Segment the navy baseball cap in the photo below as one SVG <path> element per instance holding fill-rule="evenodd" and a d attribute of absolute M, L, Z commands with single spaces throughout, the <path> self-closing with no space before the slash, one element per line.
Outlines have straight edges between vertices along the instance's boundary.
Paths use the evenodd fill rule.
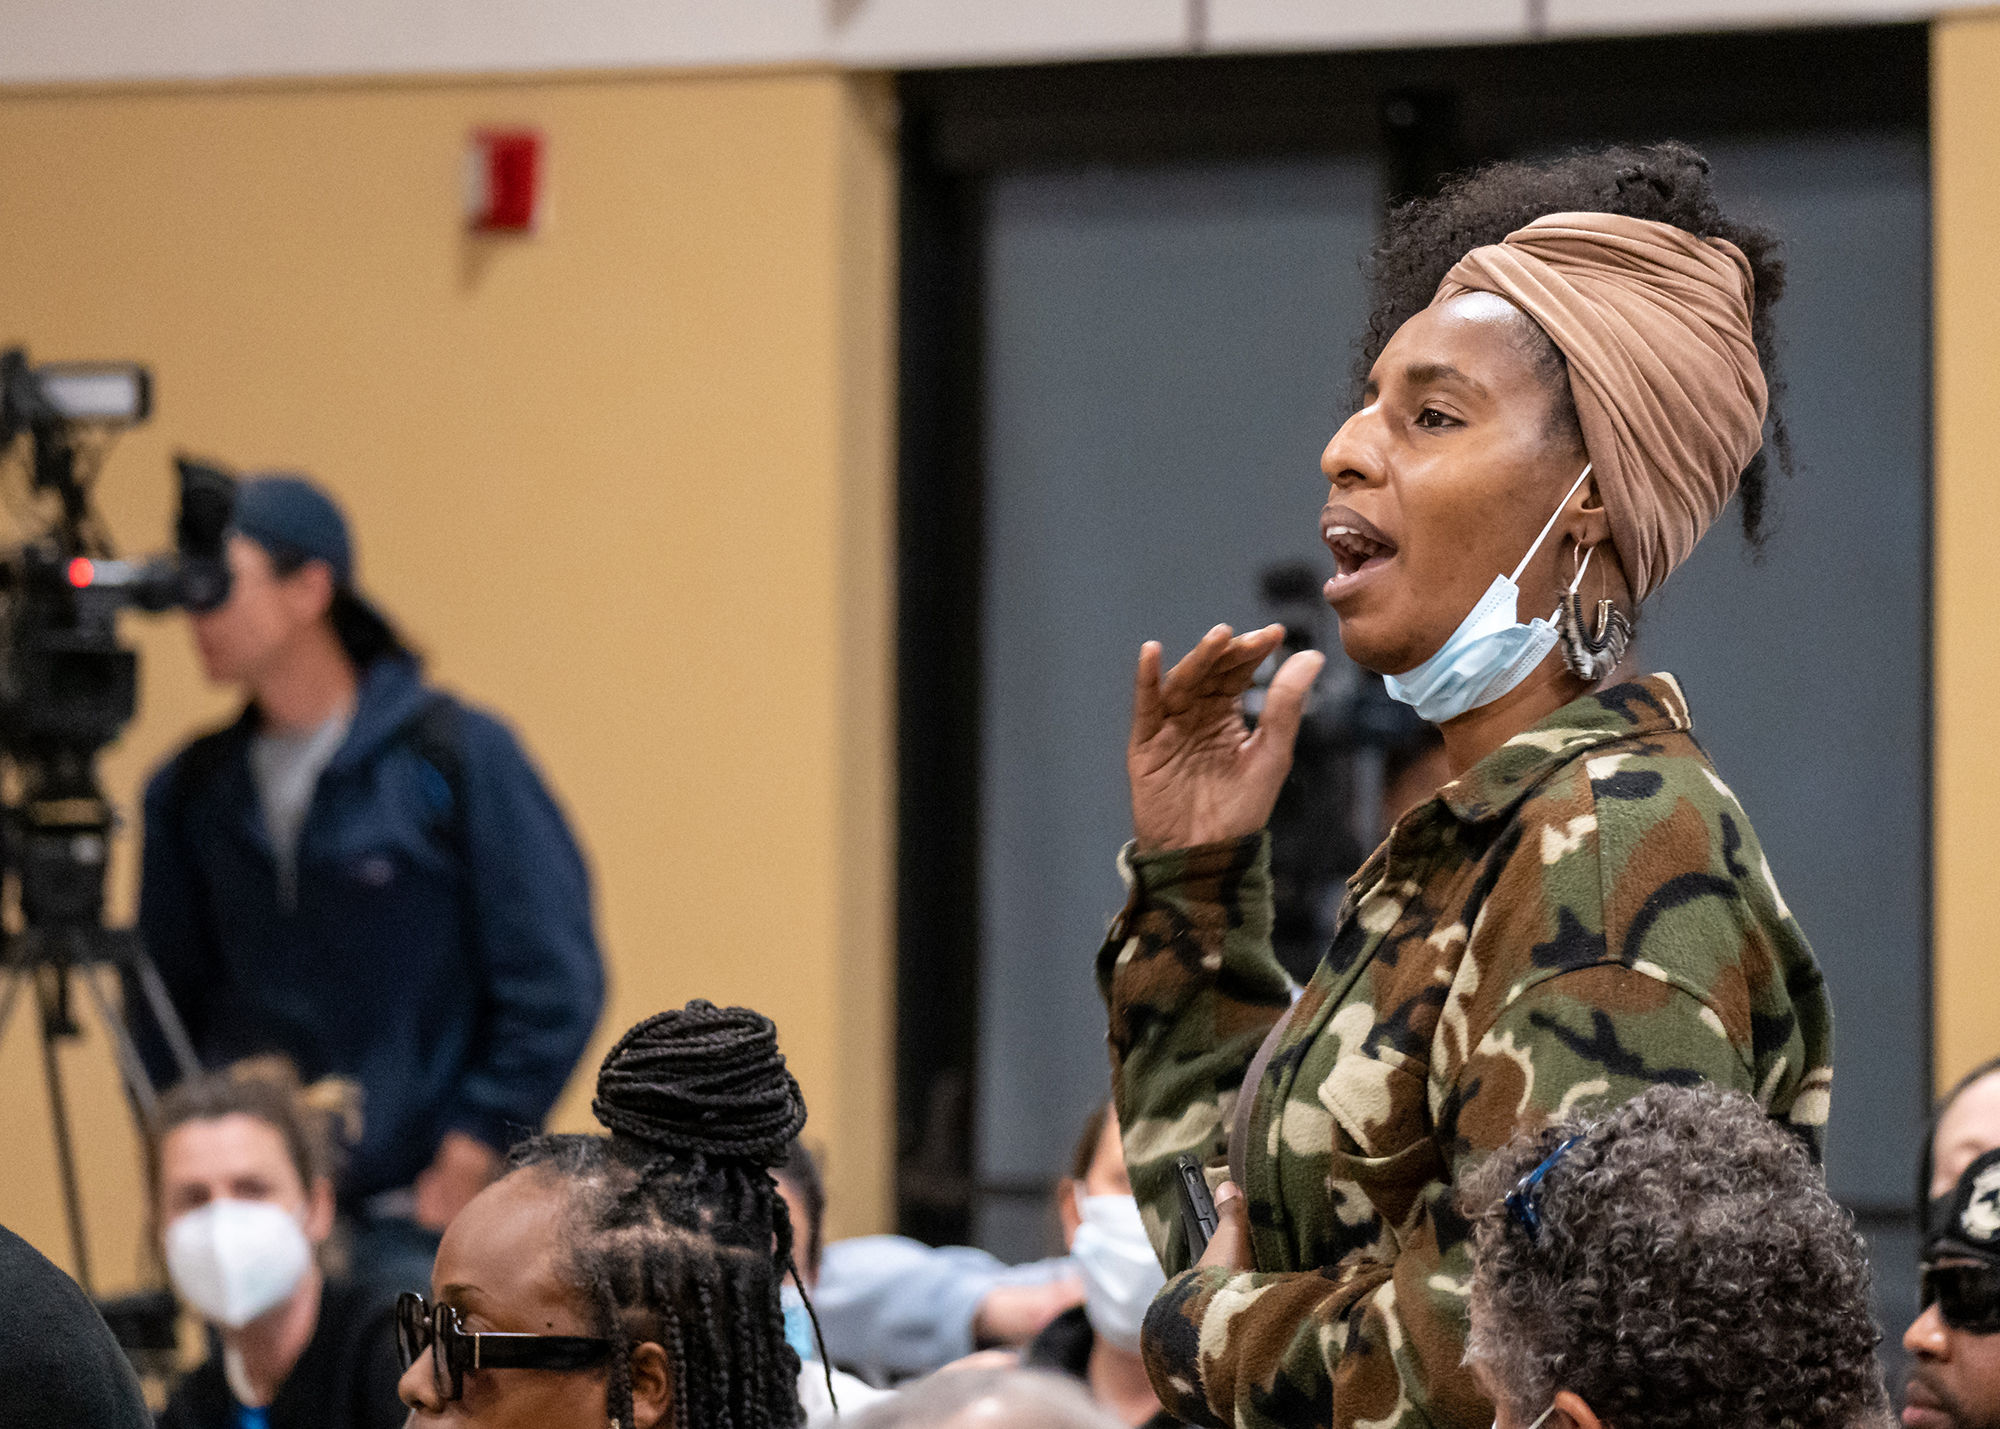
<path fill-rule="evenodd" d="M 236 491 L 229 529 L 255 541 L 274 555 L 289 555 L 326 562 L 340 587 L 353 586 L 353 554 L 346 521 L 337 503 L 323 489 L 303 476 L 289 473 L 267 473 L 241 479 Z"/>

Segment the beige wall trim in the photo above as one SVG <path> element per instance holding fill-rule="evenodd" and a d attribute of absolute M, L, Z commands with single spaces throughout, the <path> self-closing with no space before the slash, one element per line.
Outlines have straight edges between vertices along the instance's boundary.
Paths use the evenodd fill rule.
<path fill-rule="evenodd" d="M 1942 1089 L 1976 1062 L 2000 1052 L 2000 718 L 2000 442 L 1993 433 L 2000 416 L 2000 269 L 1993 257 L 2000 226 L 2000 83 L 2000 13 L 1989 11 L 1940 19 L 1932 37 L 1932 119 L 1934 263 L 1934 979 L 1935 1079 Z"/>
<path fill-rule="evenodd" d="M 843 86 L 841 123 L 842 221 L 837 247 L 842 267 L 841 421 L 847 497 L 842 507 L 840 826 L 837 847 L 844 861 L 840 932 L 839 1029 L 842 1145 L 832 1146 L 810 1137 L 826 1154 L 838 1225 L 852 1230 L 894 1227 L 895 1100 L 896 592 L 897 557 L 895 419 L 896 402 L 898 203 L 898 110 L 892 76 L 856 75 Z"/>

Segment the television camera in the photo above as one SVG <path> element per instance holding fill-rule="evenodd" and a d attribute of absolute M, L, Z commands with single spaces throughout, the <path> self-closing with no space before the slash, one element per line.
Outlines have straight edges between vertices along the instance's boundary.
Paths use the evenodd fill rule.
<path fill-rule="evenodd" d="M 1421 748 L 1428 729 L 1409 707 L 1393 700 L 1378 676 L 1350 662 L 1339 648 L 1333 617 L 1320 591 L 1325 572 L 1303 563 L 1281 563 L 1262 571 L 1259 590 L 1267 613 L 1286 627 L 1284 642 L 1260 667 L 1244 701 L 1246 717 L 1253 724 L 1261 715 L 1270 680 L 1286 657 L 1305 649 L 1320 649 L 1328 658 L 1310 694 L 1294 746 L 1292 767 L 1269 820 L 1274 911 L 1273 952 L 1296 982 L 1305 983 L 1332 941 L 1348 878 L 1383 837 L 1383 796 L 1391 764 Z"/>
<path fill-rule="evenodd" d="M 28 532 L 13 549 L 0 549 L 0 777 L 9 796 L 0 812 L 0 867 L 11 912 L 0 945 L 0 1035 L 22 990 L 32 989 L 39 1010 L 42 1054 L 73 1260 L 80 1284 L 91 1290 L 89 1259 L 57 1044 L 79 1034 L 71 994 L 79 984 L 92 999 L 114 1046 L 136 1116 L 150 1117 L 155 1091 L 103 979 L 112 975 L 148 1003 L 183 1074 L 196 1070 L 196 1056 L 134 929 L 104 927 L 105 873 L 116 813 L 98 781 L 97 756 L 131 721 L 137 708 L 138 654 L 117 639 L 120 611 L 212 610 L 226 600 L 230 582 L 222 551 L 234 493 L 234 480 L 219 468 L 180 458 L 177 550 L 145 559 L 120 560 L 91 499 L 95 478 L 115 436 L 151 415 L 151 380 L 145 367 L 125 362 L 30 365 L 22 348 L 0 352 L 0 492 Z M 25 444 L 26 490 L 4 492 L 18 480 L 12 454 Z"/>

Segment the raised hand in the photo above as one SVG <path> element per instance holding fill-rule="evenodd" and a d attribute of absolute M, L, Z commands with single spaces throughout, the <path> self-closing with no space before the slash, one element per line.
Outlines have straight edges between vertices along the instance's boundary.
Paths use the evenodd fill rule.
<path fill-rule="evenodd" d="M 1228 625 L 1217 625 L 1161 679 L 1161 646 L 1149 641 L 1142 647 L 1136 676 L 1133 721 L 1127 756 L 1137 843 L 1142 851 L 1191 846 L 1250 834 L 1265 826 L 1290 766 L 1306 694 L 1325 661 L 1320 651 L 1301 651 L 1285 661 L 1270 685 L 1257 729 L 1249 730 L 1238 703 L 1260 664 L 1283 640 L 1281 624 L 1236 637 Z"/>

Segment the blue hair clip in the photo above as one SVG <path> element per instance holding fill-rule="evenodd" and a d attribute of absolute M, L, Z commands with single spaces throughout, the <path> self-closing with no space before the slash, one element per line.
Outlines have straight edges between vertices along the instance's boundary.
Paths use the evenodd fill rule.
<path fill-rule="evenodd" d="M 1583 1138 L 1579 1135 L 1564 1140 L 1536 1167 L 1521 1178 L 1505 1200 L 1507 1214 L 1533 1238 L 1538 1237 L 1541 1224 L 1539 1193 L 1542 1182 L 1555 1163 Z"/>

